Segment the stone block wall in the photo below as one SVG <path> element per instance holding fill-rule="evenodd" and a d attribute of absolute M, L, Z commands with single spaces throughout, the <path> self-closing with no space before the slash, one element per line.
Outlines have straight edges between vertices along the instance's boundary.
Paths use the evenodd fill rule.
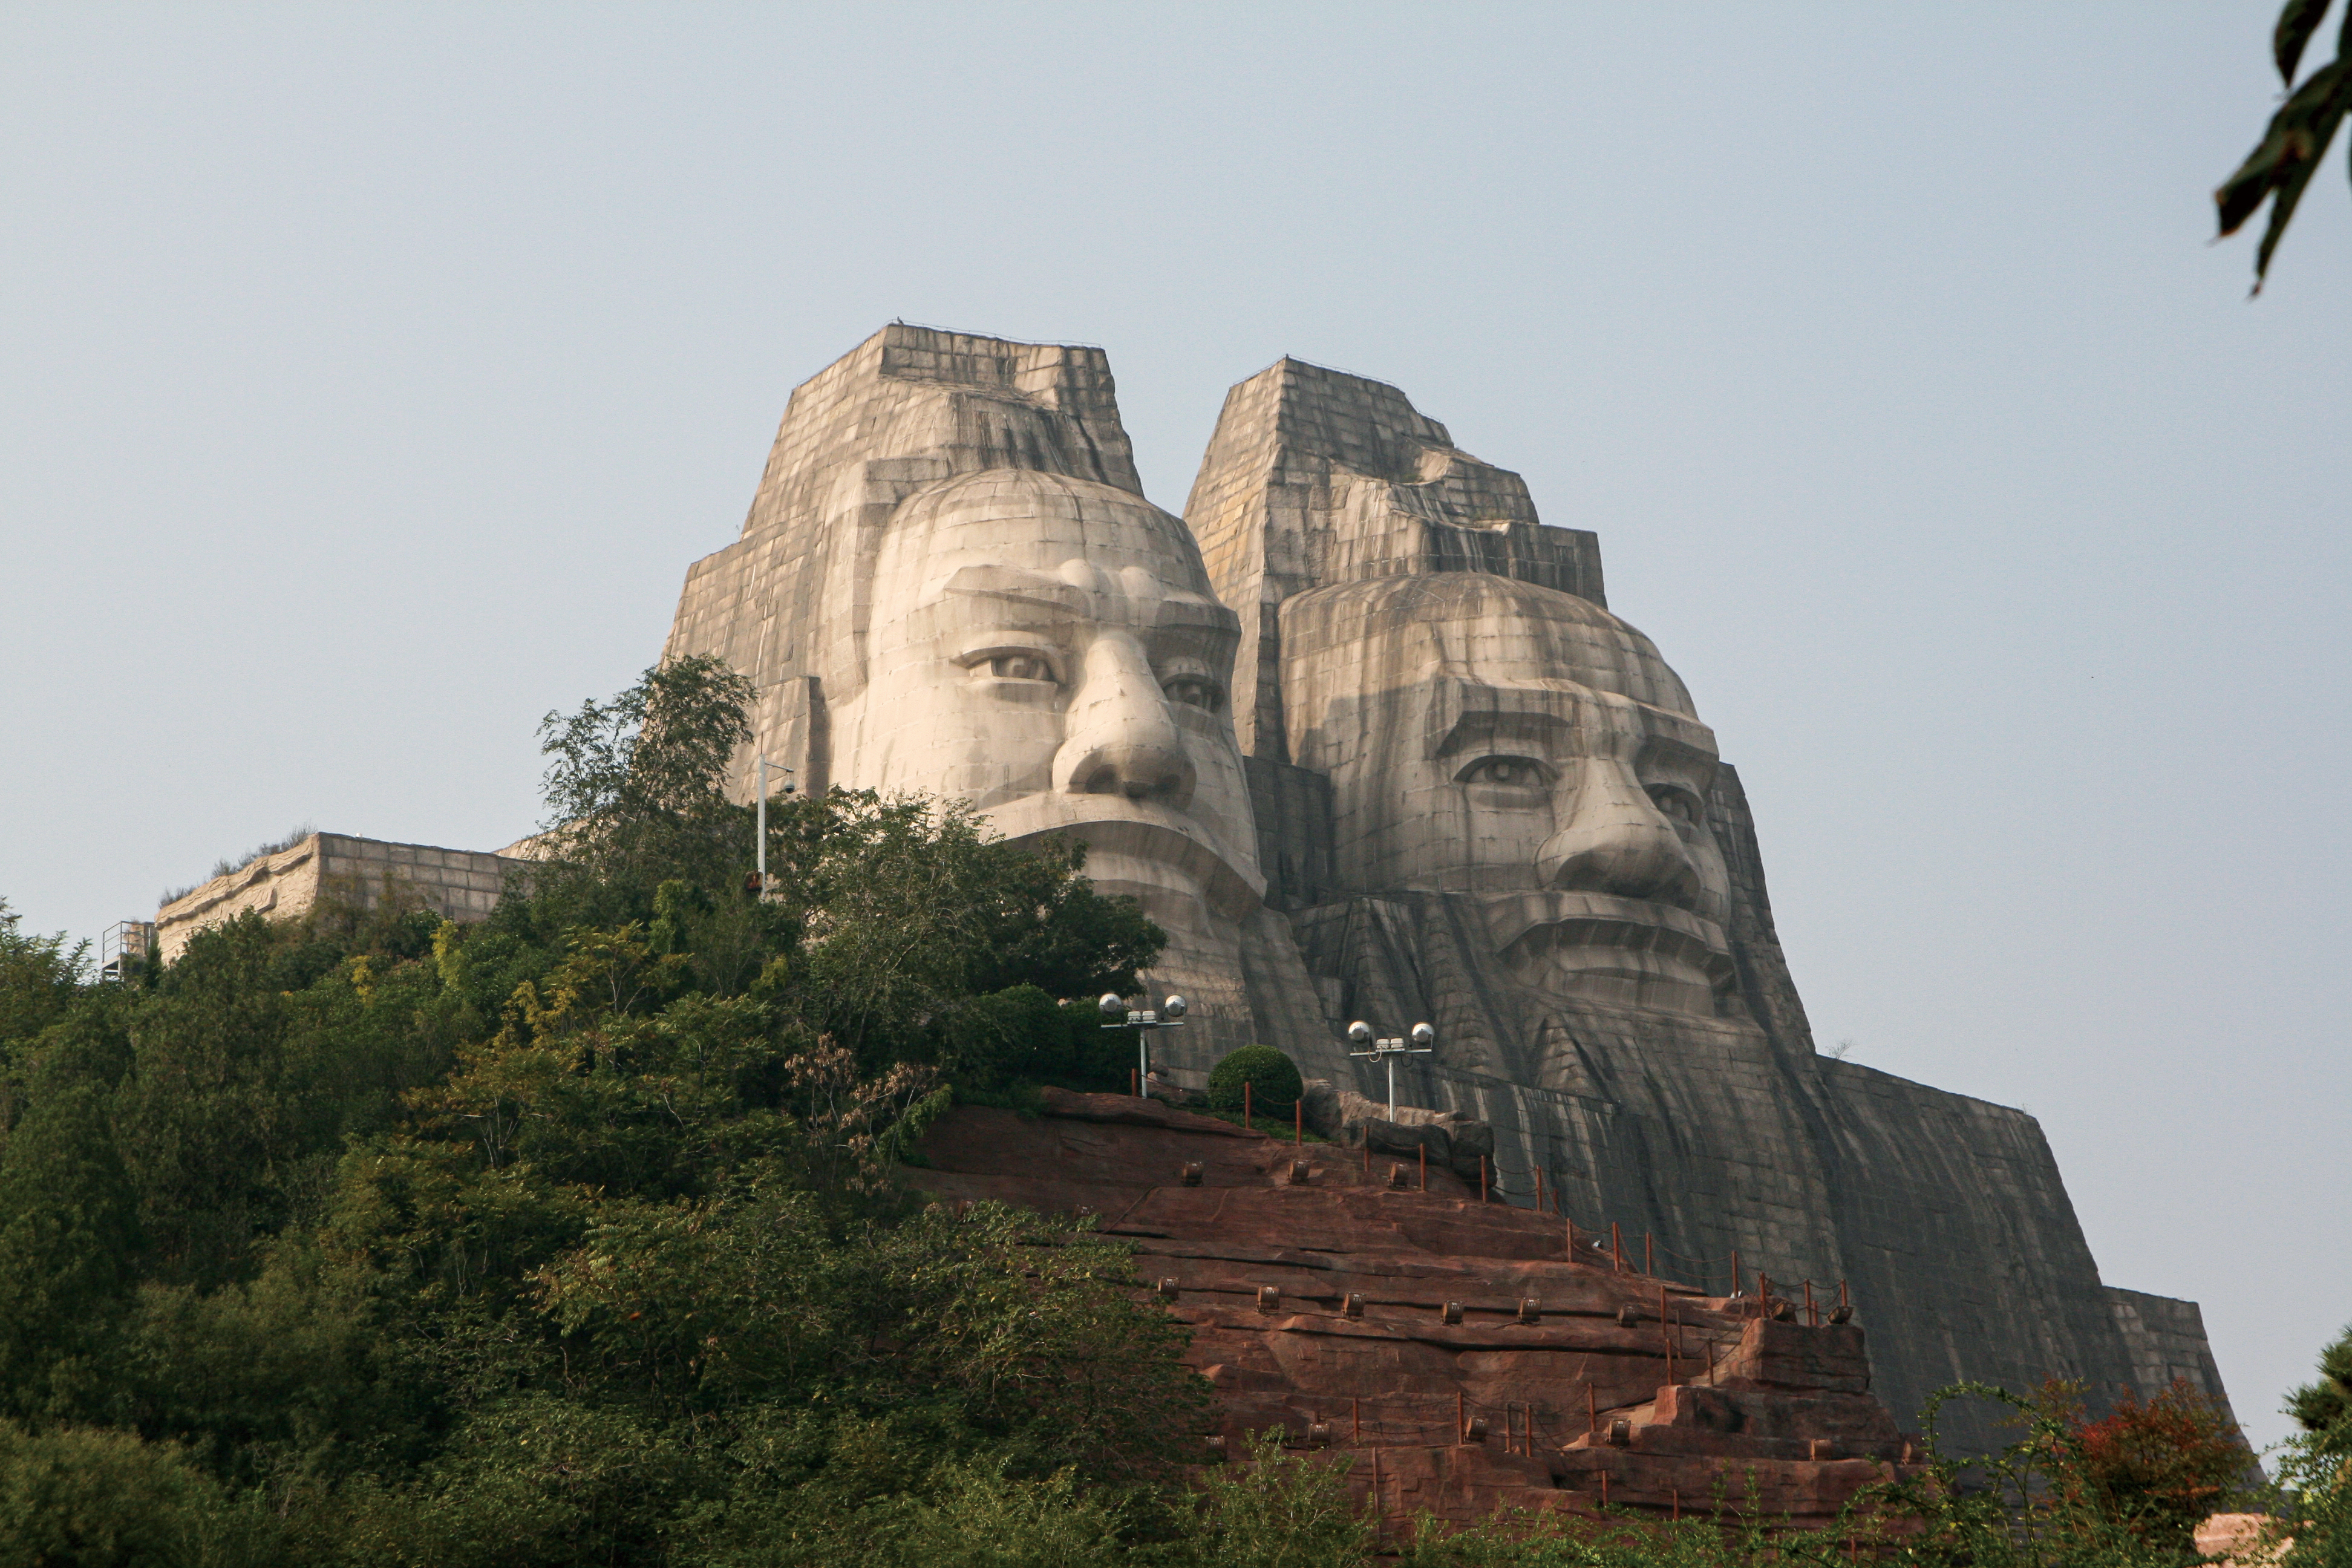
<path fill-rule="evenodd" d="M 286 849 L 261 856 L 161 906 L 155 924 L 164 962 L 175 961 L 194 933 L 251 910 L 278 920 L 299 918 L 327 896 L 350 900 L 363 909 L 374 909 L 387 898 L 411 900 L 452 920 L 475 921 L 487 917 L 504 891 L 509 872 L 529 862 L 488 853 L 373 840 L 339 834 L 314 833 Z"/>
<path fill-rule="evenodd" d="M 2104 1290 L 2116 1325 L 2128 1349 L 2136 1390 L 2142 1398 L 2151 1398 L 2180 1380 L 2229 1409 L 2227 1394 L 2206 1338 L 2199 1303 L 2106 1286 Z"/>

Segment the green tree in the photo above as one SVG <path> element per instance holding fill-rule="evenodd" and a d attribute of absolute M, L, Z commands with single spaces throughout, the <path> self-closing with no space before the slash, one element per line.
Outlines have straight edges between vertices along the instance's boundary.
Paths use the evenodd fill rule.
<path fill-rule="evenodd" d="M 713 889 L 741 878 L 750 835 L 747 812 L 729 800 L 725 789 L 731 756 L 752 734 L 745 713 L 755 693 L 751 682 L 712 656 L 692 656 L 649 668 L 635 684 L 606 703 L 591 700 L 569 716 L 551 711 L 541 723 L 541 749 L 551 759 L 542 784 L 547 810 L 543 845 L 553 863 L 541 878 L 582 898 L 594 889 L 648 904 L 658 883 L 677 878 Z"/>
<path fill-rule="evenodd" d="M 2306 185 L 2316 172 L 2352 102 L 2352 5 L 2348 5 L 2338 34 L 2336 59 L 2316 69 L 2298 89 L 2294 79 L 2304 53 L 2331 7 L 2332 0 L 2286 0 L 2273 29 L 2273 58 L 2288 95 L 2271 121 L 2261 142 L 2215 194 L 2221 236 L 2234 234 L 2268 199 L 2272 205 L 2268 224 L 2258 249 L 2254 293 L 2259 293 L 2276 247 L 2284 236 Z"/>
<path fill-rule="evenodd" d="M 134 1434 L 100 1429 L 68 1429 L 37 1433 L 0 1419 L 0 1563 L 34 1565 L 42 1568 L 221 1568 L 273 1562 L 268 1521 L 235 1506 L 219 1487 L 171 1446 L 144 1443 Z"/>
<path fill-rule="evenodd" d="M 87 961 L 87 942 L 68 947 L 62 934 L 43 937 L 21 931 L 21 920 L 0 897 L 0 1071 L 46 1028 L 64 1017 L 76 997 L 80 973 Z"/>
<path fill-rule="evenodd" d="M 2321 1353 L 2316 1380 L 2292 1392 L 2286 1408 L 2321 1451 L 2352 1458 L 2352 1326 Z"/>
<path fill-rule="evenodd" d="M 68 1415 L 89 1405 L 104 1374 L 100 1354 L 130 1288 L 129 1262 L 136 1245 L 136 1199 L 113 1145 L 103 1089 L 87 1082 L 68 1082 L 38 1093 L 0 1152 L 0 1410 L 32 1418 Z"/>

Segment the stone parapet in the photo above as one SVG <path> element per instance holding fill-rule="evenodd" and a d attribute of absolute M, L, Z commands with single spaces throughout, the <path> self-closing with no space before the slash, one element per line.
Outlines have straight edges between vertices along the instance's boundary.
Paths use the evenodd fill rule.
<path fill-rule="evenodd" d="M 231 871 L 216 876 L 159 909 L 154 928 L 163 961 L 174 962 L 194 933 L 251 911 L 277 921 L 299 918 L 328 898 L 342 899 L 363 910 L 377 908 L 388 899 L 407 901 L 460 921 L 485 919 L 504 893 L 509 873 L 530 862 L 491 853 L 381 841 L 332 833 L 314 833 L 285 848 L 257 857 Z"/>

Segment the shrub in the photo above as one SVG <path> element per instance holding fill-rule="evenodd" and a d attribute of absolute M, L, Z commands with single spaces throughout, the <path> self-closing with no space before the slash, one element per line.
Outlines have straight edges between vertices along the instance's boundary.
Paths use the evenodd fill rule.
<path fill-rule="evenodd" d="M 1232 1052 L 1217 1064 L 1210 1078 L 1209 1093 L 1213 1108 L 1237 1111 L 1244 1107 L 1244 1083 L 1255 1106 L 1287 1108 L 1303 1096 L 1303 1080 L 1294 1062 L 1281 1050 L 1264 1045 L 1250 1045 Z"/>
<path fill-rule="evenodd" d="M 2161 1549 L 2184 1550 L 2198 1521 L 2232 1501 L 2254 1459 L 2225 1409 L 2181 1379 L 2145 1402 L 2130 1390 L 2122 1391 L 2109 1414 L 2097 1421 L 2086 1418 L 2078 1384 L 2052 1379 L 2032 1401 L 2037 1412 L 2052 1419 L 2038 1436 L 2060 1502 L 2087 1510 L 2092 1516 Z"/>
<path fill-rule="evenodd" d="M 0 1563 L 36 1564 L 209 1568 L 209 1564 L 268 1560 L 253 1521 L 240 1517 L 217 1487 L 174 1447 L 144 1443 L 133 1433 L 99 1428 L 63 1428 L 38 1434 L 0 1420 Z"/>

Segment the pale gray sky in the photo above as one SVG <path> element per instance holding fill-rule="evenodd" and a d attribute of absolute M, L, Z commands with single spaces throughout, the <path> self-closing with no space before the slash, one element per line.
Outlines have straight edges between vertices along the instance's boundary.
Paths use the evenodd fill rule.
<path fill-rule="evenodd" d="M 373 837 L 490 848 L 534 824 L 539 715 L 619 688 L 656 655 L 686 565 L 736 536 L 789 388 L 891 319 L 1107 346 L 1153 499 L 1179 510 L 1226 386 L 1286 353 L 1395 382 L 1472 452 L 1525 473 L 1547 521 L 1601 531 L 1613 607 L 1656 637 L 1745 775 L 1783 935 L 1823 1049 L 2039 1115 L 2109 1281 L 2201 1300 L 2234 1401 L 2259 1439 L 2284 1432 L 2277 1402 L 2352 1312 L 2346 617 L 2352 542 L 2352 221 L 2339 147 L 2310 192 L 2265 298 L 2249 305 L 2250 241 L 2209 247 L 2210 199 L 2272 107 L 2271 1 L 2179 5 L 24 5 L 0 12 L 0 890 L 34 927 L 89 935 L 295 822 Z"/>

